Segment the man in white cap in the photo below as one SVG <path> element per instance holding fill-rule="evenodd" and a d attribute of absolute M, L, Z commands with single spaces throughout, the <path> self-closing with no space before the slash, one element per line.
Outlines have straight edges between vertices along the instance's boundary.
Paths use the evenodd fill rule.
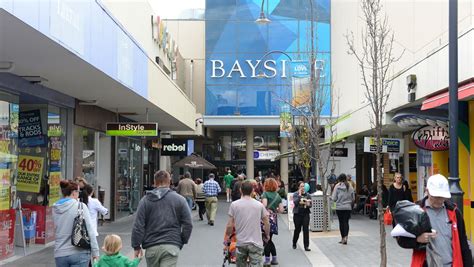
<path fill-rule="evenodd" d="M 434 231 L 430 233 L 423 233 L 416 238 L 403 238 L 403 247 L 408 248 L 414 248 L 411 266 L 426 266 L 426 245 L 431 242 L 432 246 L 436 253 L 440 255 L 443 266 L 472 266 L 472 255 L 467 240 L 464 221 L 462 215 L 454 203 L 450 202 L 451 195 L 449 189 L 448 180 L 441 174 L 432 175 L 428 180 L 426 190 L 428 195 L 418 203 L 426 212 L 430 219 L 431 225 Z"/>

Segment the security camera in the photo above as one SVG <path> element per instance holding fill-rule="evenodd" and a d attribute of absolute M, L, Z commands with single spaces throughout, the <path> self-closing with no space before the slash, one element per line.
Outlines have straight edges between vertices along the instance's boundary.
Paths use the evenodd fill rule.
<path fill-rule="evenodd" d="M 407 87 L 408 92 L 411 92 L 409 91 L 414 90 L 417 84 L 417 78 L 415 74 L 411 74 L 407 76 L 407 83 L 408 89 Z"/>
<path fill-rule="evenodd" d="M 407 84 L 408 98 L 408 102 L 414 102 L 416 98 L 416 91 L 417 83 L 417 79 L 415 74 L 411 74 L 407 76 Z"/>
<path fill-rule="evenodd" d="M 199 118 L 195 120 L 195 125 L 197 128 L 198 123 L 201 124 L 203 123 L 203 118 Z"/>

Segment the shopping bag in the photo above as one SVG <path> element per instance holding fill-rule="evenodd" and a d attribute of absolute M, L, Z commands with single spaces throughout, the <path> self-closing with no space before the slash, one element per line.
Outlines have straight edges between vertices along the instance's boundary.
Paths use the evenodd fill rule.
<path fill-rule="evenodd" d="M 387 225 L 392 225 L 392 215 L 389 209 L 386 209 L 384 215 L 384 224 Z"/>
<path fill-rule="evenodd" d="M 393 212 L 393 218 L 396 224 L 400 224 L 406 231 L 416 236 L 418 236 L 426 232 L 431 232 L 432 227 L 428 216 L 424 210 L 418 205 L 407 200 L 403 200 L 397 202 Z"/>

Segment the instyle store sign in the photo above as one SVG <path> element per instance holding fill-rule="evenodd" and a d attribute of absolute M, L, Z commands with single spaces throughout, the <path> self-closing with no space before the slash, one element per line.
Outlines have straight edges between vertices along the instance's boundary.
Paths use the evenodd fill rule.
<path fill-rule="evenodd" d="M 422 149 L 430 151 L 443 151 L 449 149 L 449 132 L 446 127 L 438 126 L 424 126 L 412 133 L 412 138 L 416 146 Z"/>

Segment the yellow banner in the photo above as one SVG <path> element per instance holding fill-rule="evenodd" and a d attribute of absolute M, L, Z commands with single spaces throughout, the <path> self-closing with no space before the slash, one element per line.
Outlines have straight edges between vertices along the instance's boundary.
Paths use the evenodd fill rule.
<path fill-rule="evenodd" d="M 50 190 L 49 191 L 49 206 L 53 206 L 55 202 L 56 202 L 60 199 L 61 195 L 60 188 L 61 172 L 50 172 L 49 181 Z"/>
<path fill-rule="evenodd" d="M 10 208 L 10 186 L 6 185 L 0 185 L 0 210 L 6 210 Z"/>
<path fill-rule="evenodd" d="M 0 177 L 1 181 L 0 186 L 0 210 L 6 210 L 10 208 L 10 176 L 11 172 L 10 169 L 0 169 Z"/>
<path fill-rule="evenodd" d="M 44 158 L 25 155 L 19 155 L 18 166 L 17 191 L 39 193 L 40 189 L 43 169 Z"/>

